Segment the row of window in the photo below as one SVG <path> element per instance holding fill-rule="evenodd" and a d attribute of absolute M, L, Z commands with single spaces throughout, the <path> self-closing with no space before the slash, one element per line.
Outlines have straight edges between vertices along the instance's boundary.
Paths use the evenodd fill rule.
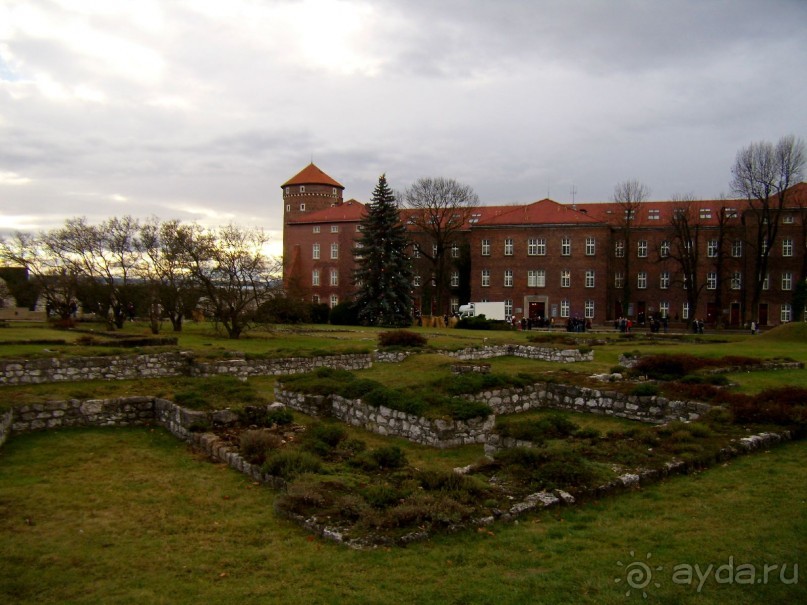
<path fill-rule="evenodd" d="M 527 287 L 546 287 L 546 270 L 543 269 L 527 270 Z M 571 270 L 560 270 L 560 287 L 567 288 L 571 287 Z M 584 286 L 587 288 L 595 288 L 595 270 L 586 270 L 584 276 Z M 488 268 L 481 271 L 481 280 L 480 285 L 483 287 L 490 287 L 491 283 L 491 272 Z M 504 278 L 504 287 L 513 287 L 514 283 L 514 272 L 510 269 L 506 269 L 503 274 Z"/>
<path fill-rule="evenodd" d="M 545 238 L 528 239 L 527 248 L 527 256 L 545 256 L 547 252 L 546 242 Z M 794 244 L 792 239 L 787 238 L 782 240 L 782 257 L 792 257 L 794 253 Z M 648 240 L 639 240 L 637 244 L 637 258 L 648 258 Z M 707 257 L 714 258 L 718 256 L 718 240 L 708 240 L 707 245 Z M 731 253 L 732 257 L 737 258 L 742 257 L 743 244 L 742 240 L 736 240 L 732 242 Z M 561 256 L 571 256 L 571 238 L 565 237 L 561 241 Z M 596 246 L 594 238 L 586 238 L 585 251 L 586 256 L 594 256 Z M 670 242 L 665 240 L 660 244 L 659 253 L 660 257 L 665 258 L 669 257 L 671 249 Z M 620 258 L 625 256 L 625 242 L 620 240 L 615 242 L 615 256 Z M 505 239 L 504 256 L 510 256 L 514 255 L 514 239 Z M 490 240 L 482 239 L 482 256 L 490 256 L 491 252 Z M 332 243 L 330 247 L 331 253 L 330 259 L 338 259 L 339 243 Z M 312 253 L 314 259 L 320 259 L 320 243 L 314 243 Z M 458 244 L 453 244 L 450 252 L 452 258 L 459 258 L 459 248 Z M 420 248 L 416 243 L 413 247 L 413 258 L 420 258 Z M 332 233 L 338 233 L 339 227 L 335 225 L 330 227 Z M 432 254 L 437 255 L 436 244 L 433 244 Z M 319 227 L 314 227 L 315 232 L 319 232 Z"/>
<path fill-rule="evenodd" d="M 545 238 L 532 238 L 527 240 L 527 256 L 545 256 L 547 253 L 547 243 Z M 560 244 L 560 252 L 561 256 L 570 256 L 572 253 L 572 241 L 570 237 L 562 237 Z M 585 256 L 594 256 L 596 249 L 596 241 L 594 237 L 586 237 L 584 246 Z M 515 252 L 515 243 L 513 238 L 506 238 L 504 241 L 504 256 L 513 256 Z M 481 239 L 481 252 L 482 256 L 491 256 L 491 239 Z"/>

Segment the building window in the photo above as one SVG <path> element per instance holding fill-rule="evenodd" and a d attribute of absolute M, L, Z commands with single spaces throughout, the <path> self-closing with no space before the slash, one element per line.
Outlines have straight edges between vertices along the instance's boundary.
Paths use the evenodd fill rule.
<path fill-rule="evenodd" d="M 459 258 L 459 246 L 456 242 L 451 245 L 451 257 L 457 259 L 455 258 Z"/>
<path fill-rule="evenodd" d="M 669 257 L 671 248 L 669 240 L 664 240 L 660 246 L 659 253 L 661 258 L 665 258 Z"/>
<path fill-rule="evenodd" d="M 793 276 L 791 272 L 783 272 L 781 278 L 781 291 L 791 291 L 793 287 Z"/>
<path fill-rule="evenodd" d="M 320 244 L 318 243 L 314 243 L 312 247 L 312 256 L 314 260 L 316 260 L 320 259 Z"/>
<path fill-rule="evenodd" d="M 648 212 L 648 219 L 651 220 L 659 220 L 660 218 L 660 210 L 658 209 L 650 209 Z"/>
<path fill-rule="evenodd" d="M 317 304 L 317 305 L 320 304 L 320 297 L 318 294 L 314 294 L 313 296 L 312 294 L 312 303 Z"/>
<path fill-rule="evenodd" d="M 450 300 L 450 304 L 452 312 L 453 313 L 457 313 L 460 305 L 459 303 L 459 299 L 456 297 L 452 297 Z"/>
<path fill-rule="evenodd" d="M 738 213 L 736 208 L 726 207 L 722 210 L 724 210 L 726 218 L 736 218 L 738 217 Z"/>
<path fill-rule="evenodd" d="M 637 275 L 637 289 L 647 289 L 647 272 L 639 272 Z"/>
<path fill-rule="evenodd" d="M 315 268 L 312 272 L 312 286 L 319 286 L 320 284 L 320 270 Z"/>
<path fill-rule="evenodd" d="M 594 319 L 594 304 L 595 304 L 593 300 L 586 300 L 584 303 L 584 317 L 587 319 Z"/>
<path fill-rule="evenodd" d="M 290 193 L 290 187 L 286 186 L 284 192 L 285 190 L 285 195 L 289 195 Z"/>
<path fill-rule="evenodd" d="M 290 212 L 291 210 L 291 206 L 292 205 L 288 204 L 286 206 L 286 212 Z"/>
<path fill-rule="evenodd" d="M 508 317 L 512 317 L 513 313 L 513 303 L 512 299 L 509 299 L 505 300 L 505 316 Z"/>
<path fill-rule="evenodd" d="M 320 226 L 314 226 L 313 229 L 313 233 L 317 234 L 320 233 Z"/>
<path fill-rule="evenodd" d="M 305 193 L 305 186 L 303 185 L 301 185 L 299 190 L 301 194 L 302 193 Z"/>
<path fill-rule="evenodd" d="M 453 287 L 458 287 L 459 285 L 459 279 L 460 281 L 459 272 L 457 271 L 452 271 L 450 277 L 450 286 Z"/>
<path fill-rule="evenodd" d="M 568 237 L 563 237 L 561 241 L 561 256 L 571 256 L 571 239 Z"/>
<path fill-rule="evenodd" d="M 504 286 L 507 287 L 512 287 L 513 285 L 513 271 L 509 269 L 508 269 L 504 271 Z"/>
<path fill-rule="evenodd" d="M 625 243 L 623 240 L 619 240 L 615 242 L 615 257 L 620 258 L 624 257 Z"/>
<path fill-rule="evenodd" d="M 306 208 L 304 203 L 301 203 L 299 206 L 299 210 L 302 212 L 304 212 Z"/>
<path fill-rule="evenodd" d="M 710 219 L 712 215 L 711 213 L 711 209 L 707 208 L 702 208 L 699 213 L 700 219 Z"/>
<path fill-rule="evenodd" d="M 545 270 L 541 269 L 542 270 L 528 270 L 528 287 L 545 287 Z"/>
<path fill-rule="evenodd" d="M 768 245 L 768 239 L 764 238 L 761 243 L 761 254 L 763 255 L 767 253 Z"/>
<path fill-rule="evenodd" d="M 646 258 L 648 254 L 648 245 L 647 240 L 641 240 L 637 242 L 637 256 L 640 258 Z"/>
<path fill-rule="evenodd" d="M 717 272 L 709 272 L 707 275 L 706 285 L 708 290 L 715 290 L 717 287 Z"/>
<path fill-rule="evenodd" d="M 624 287 L 624 273 L 620 272 L 615 272 L 614 275 L 614 287 L 619 289 Z"/>
<path fill-rule="evenodd" d="M 659 311 L 662 318 L 666 318 L 670 316 L 669 315 L 670 303 L 667 301 L 661 301 L 659 304 Z"/>
<path fill-rule="evenodd" d="M 482 256 L 489 256 L 490 254 L 490 240 L 484 238 L 481 242 L 481 252 Z"/>
<path fill-rule="evenodd" d="M 762 290 L 766 291 L 769 290 L 770 286 L 770 275 L 767 271 L 766 273 L 762 284 Z"/>
<path fill-rule="evenodd" d="M 783 323 L 790 322 L 792 319 L 792 310 L 790 304 L 782 304 L 780 308 L 780 321 Z"/>
<path fill-rule="evenodd" d="M 783 224 L 794 224 L 795 222 L 795 218 L 792 214 L 788 214 L 783 216 Z"/>
<path fill-rule="evenodd" d="M 330 232 L 333 233 L 338 233 L 339 231 L 339 226 L 337 225 L 331 225 L 330 228 Z"/>
<path fill-rule="evenodd" d="M 707 257 L 712 258 L 716 258 L 718 255 L 718 240 L 708 240 L 707 247 Z"/>
<path fill-rule="evenodd" d="M 338 270 L 334 269 L 331 269 L 330 274 L 330 285 L 333 286 L 338 286 L 339 282 L 339 277 Z"/>
<path fill-rule="evenodd" d="M 585 256 L 594 256 L 596 247 L 595 241 L 595 237 L 587 237 L 585 243 Z"/>
<path fill-rule="evenodd" d="M 432 258 L 436 258 L 437 257 L 438 247 L 436 243 L 433 243 L 432 246 Z"/>
<path fill-rule="evenodd" d="M 504 256 L 512 256 L 514 251 L 514 244 L 512 238 L 507 238 L 504 242 Z"/>
<path fill-rule="evenodd" d="M 338 305 L 339 301 L 338 295 L 334 294 L 331 294 L 330 299 L 330 304 L 331 308 L 333 308 Z"/>
<path fill-rule="evenodd" d="M 570 315 L 570 304 L 568 300 L 565 299 L 560 301 L 560 317 L 564 318 L 568 318 Z"/>
<path fill-rule="evenodd" d="M 585 275 L 585 281 L 584 283 L 586 288 L 595 288 L 595 270 L 586 270 Z"/>
<path fill-rule="evenodd" d="M 419 244 L 413 244 L 412 247 L 412 258 L 416 259 L 420 258 L 420 249 L 418 245 Z"/>
<path fill-rule="evenodd" d="M 417 274 L 416 273 L 413 277 L 413 286 L 417 287 L 421 286 L 421 276 Z"/>
<path fill-rule="evenodd" d="M 690 311 L 689 304 L 688 302 L 684 302 L 682 306 L 682 319 L 687 320 L 689 319 Z"/>
<path fill-rule="evenodd" d="M 481 286 L 484 287 L 489 287 L 490 285 L 490 270 L 486 269 L 481 270 Z"/>
<path fill-rule="evenodd" d="M 732 251 L 731 253 L 733 258 L 738 258 L 742 257 L 743 248 L 743 244 L 742 240 L 734 240 L 732 243 Z"/>
<path fill-rule="evenodd" d="M 571 272 L 568 270 L 561 270 L 561 287 L 565 288 L 569 288 L 571 285 L 570 280 L 571 282 Z"/>
<path fill-rule="evenodd" d="M 337 195 L 337 188 L 333 187 L 335 188 L 332 188 L 332 193 L 333 195 Z"/>
<path fill-rule="evenodd" d="M 333 259 L 338 259 L 339 255 L 339 244 L 337 243 L 332 243 L 330 249 L 330 258 Z"/>
<path fill-rule="evenodd" d="M 541 256 L 546 256 L 546 242 L 545 238 L 538 238 L 534 240 L 535 244 L 536 248 L 536 255 Z"/>
<path fill-rule="evenodd" d="M 793 257 L 793 240 L 788 238 L 782 241 L 782 257 Z"/>
<path fill-rule="evenodd" d="M 733 272 L 731 279 L 730 286 L 732 290 L 740 290 L 742 286 L 742 272 Z"/>
<path fill-rule="evenodd" d="M 660 289 L 668 289 L 670 286 L 670 273 L 665 271 L 660 273 L 660 280 L 659 285 Z"/>

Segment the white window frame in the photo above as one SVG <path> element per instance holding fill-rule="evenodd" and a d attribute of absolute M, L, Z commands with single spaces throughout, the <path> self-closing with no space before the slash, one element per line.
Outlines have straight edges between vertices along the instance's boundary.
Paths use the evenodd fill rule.
<path fill-rule="evenodd" d="M 571 270 L 561 270 L 560 275 L 560 288 L 571 288 Z"/>
<path fill-rule="evenodd" d="M 312 272 L 312 286 L 319 286 L 320 284 L 320 270 L 318 269 L 313 269 Z"/>
<path fill-rule="evenodd" d="M 586 270 L 585 274 L 584 283 L 585 288 L 595 288 L 595 270 Z"/>
<path fill-rule="evenodd" d="M 717 286 L 717 272 L 708 272 L 706 278 L 706 286 L 707 290 L 716 290 Z"/>
<path fill-rule="evenodd" d="M 514 240 L 511 238 L 506 238 L 504 241 L 504 256 L 513 256 L 514 252 Z"/>
<path fill-rule="evenodd" d="M 334 242 L 335 243 L 331 243 L 330 250 L 330 259 L 335 260 L 339 258 L 339 244 Z"/>
<path fill-rule="evenodd" d="M 528 287 L 540 287 L 542 288 L 546 286 L 546 275 L 544 269 L 539 269 L 535 270 L 528 270 Z"/>
<path fill-rule="evenodd" d="M 637 258 L 647 258 L 648 254 L 648 244 L 647 240 L 639 240 L 637 243 Z"/>
<path fill-rule="evenodd" d="M 590 299 L 586 299 L 584 303 L 584 318 L 589 319 L 593 319 L 594 317 L 595 305 L 595 301 Z"/>
<path fill-rule="evenodd" d="M 571 256 L 571 238 L 567 236 L 561 237 L 561 256 Z"/>
<path fill-rule="evenodd" d="M 671 281 L 670 272 L 665 271 L 660 273 L 659 278 L 659 289 L 669 289 Z"/>
<path fill-rule="evenodd" d="M 490 270 L 488 269 L 482 269 L 481 272 L 481 287 L 490 287 Z"/>
<path fill-rule="evenodd" d="M 482 239 L 481 242 L 481 255 L 484 256 L 490 256 L 491 252 L 490 245 L 490 240 L 488 239 Z"/>
<path fill-rule="evenodd" d="M 315 242 L 312 246 L 312 257 L 315 261 L 320 259 L 320 244 Z"/>
<path fill-rule="evenodd" d="M 585 244 L 585 256 L 594 256 L 596 252 L 596 241 L 594 237 L 588 236 L 590 237 L 586 237 Z"/>
<path fill-rule="evenodd" d="M 637 273 L 637 289 L 642 290 L 647 289 L 648 275 L 646 271 L 641 271 Z"/>
<path fill-rule="evenodd" d="M 505 269 L 504 272 L 504 287 L 513 287 L 513 271 L 510 269 Z"/>
<path fill-rule="evenodd" d="M 560 318 L 570 318 L 570 305 L 569 300 L 563 298 L 560 302 Z"/>

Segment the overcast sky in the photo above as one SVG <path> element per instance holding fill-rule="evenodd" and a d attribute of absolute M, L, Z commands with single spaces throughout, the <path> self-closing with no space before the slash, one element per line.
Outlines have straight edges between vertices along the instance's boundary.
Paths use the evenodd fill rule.
<path fill-rule="evenodd" d="M 113 215 L 173 217 L 210 226 L 230 223 L 262 226 L 281 245 L 282 183 L 312 161 L 346 187 L 345 196 L 367 202 L 381 172 L 396 191 L 425 176 L 450 177 L 474 188 L 484 204 L 527 203 L 548 196 L 560 202 L 589 202 L 610 200 L 616 182 L 639 178 L 659 200 L 682 192 L 709 199 L 729 191 L 730 168 L 738 149 L 754 141 L 807 136 L 807 0 L 371 0 L 0 0 L 0 233 L 49 229 L 76 215 L 97 223 Z"/>

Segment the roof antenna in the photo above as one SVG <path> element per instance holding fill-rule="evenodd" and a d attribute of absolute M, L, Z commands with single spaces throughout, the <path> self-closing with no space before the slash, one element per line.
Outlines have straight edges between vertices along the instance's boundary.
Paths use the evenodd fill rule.
<path fill-rule="evenodd" d="M 548 176 L 547 181 L 547 199 L 551 199 L 550 194 L 550 180 Z"/>
<path fill-rule="evenodd" d="M 576 210 L 575 197 L 577 190 L 576 185 L 575 187 L 574 182 L 571 187 L 570 193 L 572 197 L 572 209 Z"/>

